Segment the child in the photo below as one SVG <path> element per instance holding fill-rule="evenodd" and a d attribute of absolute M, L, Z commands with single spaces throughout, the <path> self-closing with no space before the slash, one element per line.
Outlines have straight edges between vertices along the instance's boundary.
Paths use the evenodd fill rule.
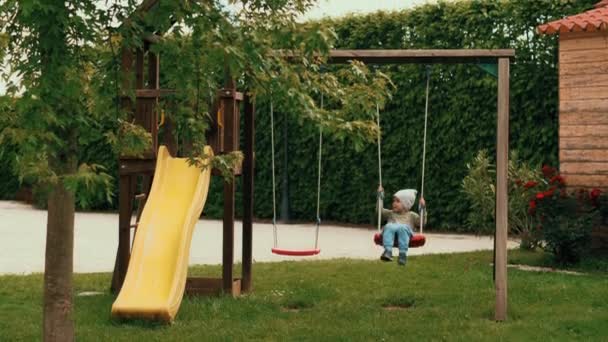
<path fill-rule="evenodd" d="M 387 220 L 387 224 L 384 227 L 382 231 L 384 251 L 380 258 L 383 261 L 392 261 L 392 250 L 394 243 L 395 234 L 397 233 L 399 249 L 399 256 L 398 261 L 399 265 L 405 266 L 407 258 L 407 252 L 409 245 L 409 241 L 413 234 L 413 227 L 420 227 L 420 216 L 416 213 L 410 210 L 415 201 L 417 191 L 412 189 L 400 190 L 393 195 L 392 210 L 384 209 L 380 199 L 377 207 L 381 209 L 381 214 L 383 219 Z M 422 197 L 419 204 L 424 207 L 425 202 Z M 378 189 L 379 193 L 383 193 L 384 190 L 381 185 Z"/>

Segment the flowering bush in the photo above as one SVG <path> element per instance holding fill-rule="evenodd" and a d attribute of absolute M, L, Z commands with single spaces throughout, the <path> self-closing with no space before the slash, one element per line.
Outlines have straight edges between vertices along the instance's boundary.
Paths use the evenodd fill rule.
<path fill-rule="evenodd" d="M 553 168 L 545 165 L 542 169 L 543 180 L 534 184 L 528 182 L 524 186 L 529 185 L 528 189 L 535 189 L 536 191 L 529 201 L 528 208 L 529 215 L 535 220 L 537 233 L 544 243 L 543 247 L 554 255 L 557 261 L 561 263 L 570 263 L 577 262 L 589 246 L 592 227 L 597 223 L 599 200 L 601 192 L 598 188 L 591 191 L 583 189 L 574 191 L 566 189 L 566 180 Z"/>
<path fill-rule="evenodd" d="M 553 254 L 559 263 L 570 263 L 578 261 L 589 245 L 592 228 L 599 223 L 597 219 L 600 212 L 604 220 L 608 219 L 608 196 L 602 196 L 600 189 L 574 191 L 566 188 L 566 180 L 556 169 L 546 165 L 539 169 L 530 168 L 527 164 L 518 160 L 516 153 L 512 153 L 509 163 L 508 178 L 509 233 L 519 235 L 522 249 L 532 249 L 540 246 Z M 474 160 L 467 165 L 468 174 L 463 181 L 463 190 L 472 205 L 468 221 L 469 229 L 478 232 L 494 232 L 495 186 L 495 168 L 485 151 L 480 151 Z"/>
<path fill-rule="evenodd" d="M 526 163 L 519 160 L 517 152 L 512 150 L 508 167 L 508 183 L 509 233 L 519 236 L 522 240 L 521 247 L 525 249 L 532 249 L 537 246 L 538 240 L 534 234 L 535 220 L 528 213 L 528 202 L 531 195 L 534 191 L 534 187 L 543 179 L 540 172 Z M 471 207 L 467 222 L 469 230 L 479 233 L 492 233 L 495 229 L 495 181 L 496 175 L 494 166 L 485 150 L 480 150 L 472 162 L 467 164 L 468 174 L 463 181 L 463 191 L 466 195 Z"/>

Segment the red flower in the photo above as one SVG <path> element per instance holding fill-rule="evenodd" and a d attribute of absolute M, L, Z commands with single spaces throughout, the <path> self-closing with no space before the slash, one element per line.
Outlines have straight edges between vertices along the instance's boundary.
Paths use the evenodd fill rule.
<path fill-rule="evenodd" d="M 525 183 L 524 187 L 527 189 L 529 189 L 536 186 L 537 184 L 538 186 L 538 182 L 533 181 L 529 181 Z"/>
<path fill-rule="evenodd" d="M 537 193 L 536 195 L 536 199 L 541 200 L 546 196 L 542 193 Z"/>
<path fill-rule="evenodd" d="M 542 193 L 543 197 L 552 197 L 554 194 L 555 189 L 553 188 L 550 189 Z"/>
<path fill-rule="evenodd" d="M 530 200 L 529 205 L 529 212 L 530 214 L 534 213 L 534 212 L 536 208 L 537 207 L 536 202 L 535 200 Z"/>
<path fill-rule="evenodd" d="M 518 180 L 515 180 L 515 183 L 519 186 L 523 185 L 522 184 L 522 181 L 520 179 L 516 179 Z"/>
<path fill-rule="evenodd" d="M 551 167 L 547 165 L 543 165 L 542 170 L 543 174 L 545 177 L 546 178 L 550 178 L 555 174 L 556 170 L 556 169 Z"/>
<path fill-rule="evenodd" d="M 556 175 L 552 177 L 549 182 L 551 184 L 556 184 L 556 183 L 560 185 L 565 185 L 565 179 L 560 175 Z"/>
<path fill-rule="evenodd" d="M 593 206 L 598 207 L 599 205 L 599 201 L 598 201 L 601 194 L 601 190 L 596 188 L 594 188 L 590 193 L 590 199 L 592 203 Z"/>

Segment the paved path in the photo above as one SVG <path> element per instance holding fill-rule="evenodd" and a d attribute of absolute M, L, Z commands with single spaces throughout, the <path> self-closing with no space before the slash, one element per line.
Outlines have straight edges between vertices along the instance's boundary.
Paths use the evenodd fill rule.
<path fill-rule="evenodd" d="M 33 209 L 29 206 L 16 202 L 0 201 L 0 274 L 42 272 L 44 268 L 44 257 L 46 226 L 46 211 Z M 263 262 L 289 260 L 305 260 L 343 258 L 377 259 L 382 249 L 372 243 L 373 230 L 332 226 L 322 226 L 320 241 L 321 255 L 305 258 L 276 256 L 270 252 L 273 240 L 271 224 L 254 224 L 254 234 L 253 249 L 254 261 Z M 118 237 L 118 215 L 109 213 L 77 213 L 75 220 L 75 255 L 74 268 L 75 272 L 105 272 L 113 270 Z M 209 220 L 200 220 L 197 224 L 193 238 L 190 257 L 190 264 L 221 264 L 221 221 Z M 410 255 L 457 252 L 493 249 L 493 242 L 491 238 L 466 235 L 427 234 L 427 245 L 422 248 L 410 249 Z M 288 225 L 279 228 L 279 243 L 286 248 L 309 248 L 314 242 L 314 225 L 309 225 Z M 235 261 L 241 261 L 241 222 L 235 222 Z M 517 243 L 509 240 L 509 248 L 517 247 Z"/>

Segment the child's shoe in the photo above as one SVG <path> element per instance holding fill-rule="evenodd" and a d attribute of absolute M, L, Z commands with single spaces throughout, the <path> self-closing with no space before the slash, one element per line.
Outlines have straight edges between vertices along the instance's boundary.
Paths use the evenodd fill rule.
<path fill-rule="evenodd" d="M 380 258 L 383 261 L 392 261 L 392 253 L 389 251 L 385 250 L 382 254 Z"/>
<path fill-rule="evenodd" d="M 399 254 L 398 263 L 399 265 L 404 266 L 406 265 L 407 257 L 407 255 L 405 254 Z"/>

